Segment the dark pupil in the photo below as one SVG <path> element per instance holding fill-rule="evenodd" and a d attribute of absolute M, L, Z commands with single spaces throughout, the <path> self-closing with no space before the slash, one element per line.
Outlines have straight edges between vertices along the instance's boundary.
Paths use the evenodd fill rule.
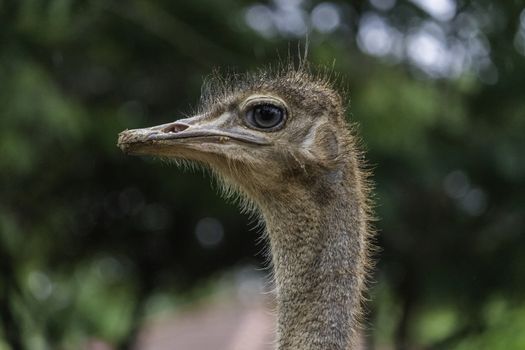
<path fill-rule="evenodd" d="M 275 126 L 281 122 L 283 117 L 283 112 L 280 108 L 270 105 L 261 105 L 263 106 L 258 106 L 253 109 L 253 120 L 258 127 L 265 128 L 270 128 Z"/>

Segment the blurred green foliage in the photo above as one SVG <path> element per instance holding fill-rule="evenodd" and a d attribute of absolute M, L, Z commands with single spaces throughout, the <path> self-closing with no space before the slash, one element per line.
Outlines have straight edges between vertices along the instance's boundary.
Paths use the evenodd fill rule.
<path fill-rule="evenodd" d="M 369 347 L 394 346 L 398 349 L 525 349 L 525 210 L 525 3 L 518 1 L 468 0 L 426 1 L 279 1 L 264 3 L 236 0 L 212 1 L 0 0 L 0 349 L 75 349 L 94 337 L 124 348 L 130 347 L 150 299 L 167 294 L 180 297 L 218 271 L 235 265 L 262 264 L 261 245 L 255 245 L 258 234 L 232 204 L 225 204 L 208 185 L 209 179 L 149 160 L 129 160 L 114 146 L 119 130 L 167 122 L 182 116 L 197 100 L 202 79 L 215 67 L 241 71 L 253 69 L 291 54 L 309 30 L 310 62 L 333 67 L 351 93 L 349 119 L 358 122 L 375 174 L 380 253 L 376 281 L 371 293 Z M 207 244 L 194 234 L 198 227 L 221 231 L 218 244 Z"/>

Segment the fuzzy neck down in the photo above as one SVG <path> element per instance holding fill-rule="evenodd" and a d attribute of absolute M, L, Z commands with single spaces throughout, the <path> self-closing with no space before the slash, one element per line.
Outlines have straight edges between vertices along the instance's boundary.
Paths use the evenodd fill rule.
<path fill-rule="evenodd" d="M 262 203 L 261 208 L 270 242 L 277 301 L 277 350 L 311 350 L 315 349 L 346 350 L 355 349 L 367 266 L 367 218 L 365 186 L 361 182 L 359 170 L 350 168 L 338 175 L 317 178 L 308 186 L 291 187 L 290 193 L 271 195 Z"/>

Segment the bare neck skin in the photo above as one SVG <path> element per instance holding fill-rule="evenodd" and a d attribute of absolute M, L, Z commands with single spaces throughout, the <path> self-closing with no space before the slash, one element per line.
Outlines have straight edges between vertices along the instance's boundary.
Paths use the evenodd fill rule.
<path fill-rule="evenodd" d="M 311 349 L 350 350 L 355 346 L 367 260 L 366 242 L 367 224 L 364 197 L 358 177 L 351 173 L 330 178 L 319 180 L 308 186 L 292 189 L 294 195 L 282 194 L 282 198 L 273 198 L 262 206 L 270 241 L 277 293 L 278 323 L 277 336 L 278 350 L 307 350 Z M 358 170 L 348 168 L 345 172 Z M 302 191 L 302 195 L 297 196 L 297 191 Z"/>

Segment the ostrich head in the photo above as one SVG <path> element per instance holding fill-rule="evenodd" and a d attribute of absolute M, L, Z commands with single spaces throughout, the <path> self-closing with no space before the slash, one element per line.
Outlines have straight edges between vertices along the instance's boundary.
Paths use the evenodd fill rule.
<path fill-rule="evenodd" d="M 126 130 L 119 135 L 118 145 L 127 154 L 150 155 L 193 161 L 207 166 L 227 184 L 261 205 L 263 197 L 290 191 L 294 184 L 308 186 L 313 177 L 336 176 L 350 138 L 340 95 L 334 92 L 328 79 L 314 76 L 305 70 L 287 69 L 274 74 L 264 72 L 225 79 L 216 79 L 206 84 L 199 109 L 195 116 L 170 123 L 142 129 Z"/>

